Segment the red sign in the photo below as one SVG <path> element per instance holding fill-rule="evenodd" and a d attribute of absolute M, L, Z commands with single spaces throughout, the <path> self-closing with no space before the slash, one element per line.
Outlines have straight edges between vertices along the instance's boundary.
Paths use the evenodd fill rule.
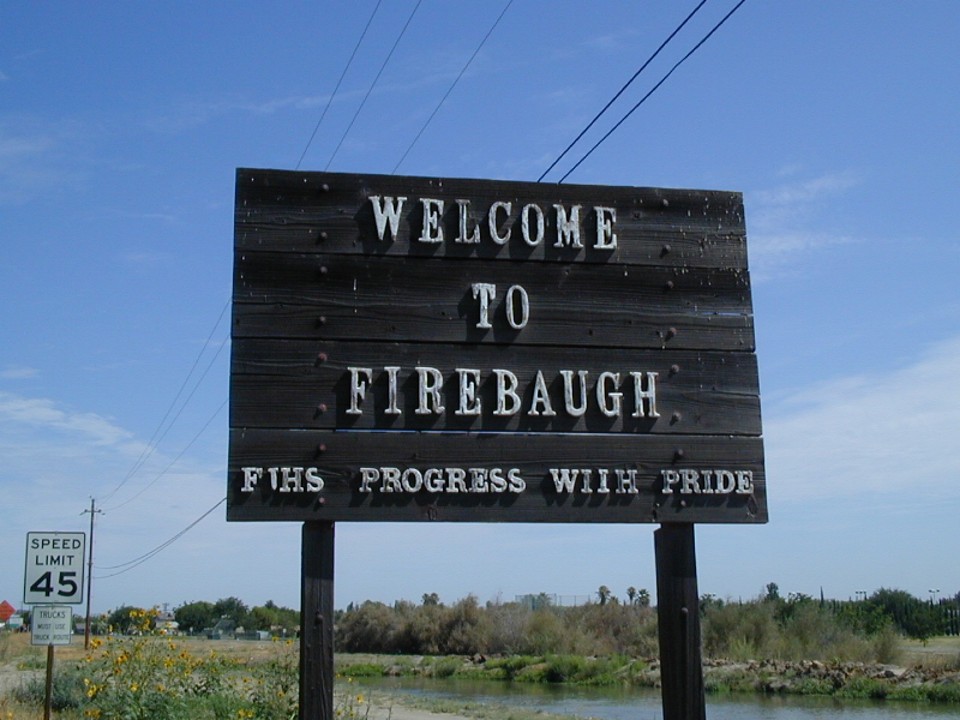
<path fill-rule="evenodd" d="M 0 605 L 0 622 L 4 622 L 4 623 L 8 620 L 15 614 L 16 610 L 8 601 L 4 600 Z"/>

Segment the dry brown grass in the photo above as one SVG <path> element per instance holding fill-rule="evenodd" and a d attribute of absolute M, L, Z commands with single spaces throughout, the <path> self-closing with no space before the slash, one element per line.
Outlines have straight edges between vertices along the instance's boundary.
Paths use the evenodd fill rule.
<path fill-rule="evenodd" d="M 925 642 L 904 639 L 902 643 L 903 661 L 906 665 L 955 670 L 960 668 L 960 636 L 956 637 L 939 636 L 930 639 Z"/>

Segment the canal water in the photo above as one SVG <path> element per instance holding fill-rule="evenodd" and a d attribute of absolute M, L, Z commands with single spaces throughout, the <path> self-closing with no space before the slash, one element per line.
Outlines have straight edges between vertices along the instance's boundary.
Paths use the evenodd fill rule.
<path fill-rule="evenodd" d="M 408 695 L 431 699 L 439 698 L 510 707 L 540 710 L 551 713 L 608 720 L 662 720 L 661 699 L 658 691 L 645 689 L 605 688 L 589 688 L 539 684 L 484 681 L 428 680 L 413 678 L 387 678 L 375 680 L 363 680 L 363 685 L 386 695 Z M 739 695 L 725 696 L 707 695 L 707 720 L 824 720 L 831 717 L 846 720 L 891 720 L 960 718 L 960 707 L 953 705 L 937 705 L 880 701 L 837 700 L 826 698 Z"/>

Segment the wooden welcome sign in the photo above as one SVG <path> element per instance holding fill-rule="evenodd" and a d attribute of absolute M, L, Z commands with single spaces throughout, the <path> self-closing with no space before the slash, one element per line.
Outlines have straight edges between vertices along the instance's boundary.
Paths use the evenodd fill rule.
<path fill-rule="evenodd" d="M 240 169 L 237 175 L 227 518 L 240 521 L 302 521 L 300 718 L 333 718 L 333 603 L 334 525 L 341 521 L 589 522 L 660 523 L 655 540 L 664 719 L 705 718 L 693 523 L 763 523 L 767 517 L 758 381 L 742 199 L 738 193 Z"/>
<path fill-rule="evenodd" d="M 759 523 L 767 518 L 757 370 L 742 201 L 738 193 L 240 169 L 237 174 L 228 520 Z"/>

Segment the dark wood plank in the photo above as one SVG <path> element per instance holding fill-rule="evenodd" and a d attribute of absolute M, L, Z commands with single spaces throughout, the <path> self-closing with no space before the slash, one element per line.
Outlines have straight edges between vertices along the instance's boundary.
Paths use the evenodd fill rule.
<path fill-rule="evenodd" d="M 249 252 L 236 258 L 233 329 L 235 337 L 294 337 L 428 341 L 459 343 L 561 344 L 570 348 L 591 346 L 752 351 L 755 346 L 748 276 L 743 272 L 718 270 L 680 271 L 668 268 L 627 269 L 612 266 L 558 265 L 312 255 Z M 506 294 L 514 284 L 523 287 L 529 299 L 529 320 L 523 329 L 513 329 L 507 322 Z M 476 282 L 495 282 L 498 294 L 490 304 L 490 329 L 478 328 L 481 307 L 471 288 Z"/>
<path fill-rule="evenodd" d="M 228 490 L 228 520 L 420 521 L 425 520 L 485 522 L 680 522 L 753 523 L 766 521 L 766 499 L 761 440 L 757 438 L 590 435 L 382 432 L 338 432 L 255 430 L 232 430 Z M 751 471 L 753 484 L 751 494 L 663 493 L 663 471 L 719 471 Z M 362 468 L 383 469 L 416 470 L 422 477 L 431 467 L 443 470 L 444 491 L 386 492 L 375 482 L 368 492 L 361 492 Z M 591 493 L 558 491 L 550 469 L 591 469 Z M 500 469 L 505 477 L 511 469 L 523 480 L 523 491 L 494 490 L 490 480 L 473 485 L 471 468 Z M 287 474 L 304 478 L 307 468 L 324 481 L 322 491 L 308 492 L 306 481 L 300 483 L 303 492 L 281 492 L 282 468 L 300 468 Z M 626 475 L 634 472 L 636 492 L 615 492 L 617 468 Z M 446 468 L 461 469 L 467 478 L 465 491 L 453 492 Z M 244 493 L 244 468 L 260 469 L 260 478 Z M 609 494 L 600 493 L 600 469 L 607 469 Z M 272 487 L 269 468 L 276 468 L 277 490 Z M 408 488 L 416 488 L 416 474 L 410 474 Z"/>
<path fill-rule="evenodd" d="M 663 720 L 705 720 L 705 698 L 702 668 L 699 602 L 693 525 L 662 525 L 655 533 L 655 554 L 656 558 L 658 627 L 661 669 Z"/>
<path fill-rule="evenodd" d="M 468 257 L 654 265 L 681 267 L 747 268 L 742 195 L 734 192 L 650 188 L 545 184 L 499 181 L 239 169 L 237 173 L 236 247 L 310 253 L 322 245 L 325 252 L 334 253 Z M 584 237 L 590 237 L 596 222 L 593 206 L 616 207 L 617 250 L 597 252 L 587 242 L 582 250 L 557 250 L 552 241 L 555 235 L 554 202 L 569 207 L 580 203 Z M 454 199 L 469 199 L 468 227 L 481 226 L 480 243 L 469 245 L 446 242 L 433 247 L 418 241 L 422 224 L 421 197 L 445 198 L 444 237 L 451 240 L 459 234 L 459 209 Z M 369 196 L 407 197 L 396 238 L 379 240 Z M 545 241 L 532 248 L 522 240 L 519 222 L 520 209 L 531 202 L 543 209 L 546 229 Z M 502 237 L 510 229 L 511 239 L 502 246 L 492 241 L 487 230 L 487 212 L 494 201 L 512 203 L 510 215 L 503 212 L 498 230 Z"/>
<path fill-rule="evenodd" d="M 755 355 L 748 353 L 717 353 L 674 351 L 583 349 L 572 358 L 569 348 L 477 345 L 454 348 L 439 344 L 277 340 L 240 338 L 233 341 L 230 427 L 329 429 L 377 429 L 464 430 L 759 435 L 761 431 L 758 376 Z M 418 365 L 437 369 L 443 376 L 443 414 L 418 415 Z M 523 409 L 514 416 L 495 416 L 497 386 L 491 368 L 507 369 L 518 377 Z M 587 412 L 580 418 L 566 412 L 561 370 L 587 371 Z M 458 416 L 460 382 L 457 367 L 481 370 L 478 398 L 481 405 L 481 416 Z M 601 412 L 596 395 L 596 382 L 603 371 L 621 374 L 621 414 L 611 419 Z M 657 417 L 651 417 L 649 402 L 641 408 L 642 417 L 631 417 L 636 410 L 632 372 L 640 372 L 647 390 L 647 372 L 655 373 Z M 363 401 L 356 402 L 360 415 L 350 413 L 350 367 L 372 370 Z M 530 416 L 538 370 L 545 379 L 554 417 Z M 396 383 L 398 415 L 385 412 L 390 408 L 387 366 L 401 367 Z M 579 404 L 579 380 L 575 380 L 575 403 Z M 539 413 L 546 407 L 542 402 L 535 406 Z"/>

